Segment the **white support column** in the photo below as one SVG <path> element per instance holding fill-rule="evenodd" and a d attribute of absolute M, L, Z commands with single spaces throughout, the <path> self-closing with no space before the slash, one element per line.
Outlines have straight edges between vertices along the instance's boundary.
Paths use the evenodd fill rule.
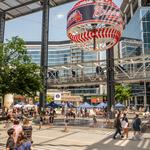
<path fill-rule="evenodd" d="M 144 107 L 148 106 L 147 105 L 147 101 L 146 88 L 146 82 L 144 80 Z"/>
<path fill-rule="evenodd" d="M 132 19 L 133 13 L 133 5 L 131 1 L 130 5 L 130 9 L 131 17 Z"/>
<path fill-rule="evenodd" d="M 127 23 L 127 15 L 125 13 L 125 20 L 124 18 L 125 22 L 125 26 Z"/>
<path fill-rule="evenodd" d="M 135 107 L 137 107 L 137 97 L 136 95 L 134 101 L 135 99 Z"/>
<path fill-rule="evenodd" d="M 143 6 L 141 4 L 141 0 L 138 0 L 138 7 L 139 7 Z"/>

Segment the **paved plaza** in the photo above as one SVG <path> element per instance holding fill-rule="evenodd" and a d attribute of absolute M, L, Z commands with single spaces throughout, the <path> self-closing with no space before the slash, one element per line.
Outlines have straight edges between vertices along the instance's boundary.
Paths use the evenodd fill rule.
<path fill-rule="evenodd" d="M 40 130 L 39 131 L 37 126 L 34 126 L 33 137 L 34 144 L 33 145 L 33 149 L 36 150 L 146 150 L 150 149 L 150 134 L 148 133 L 144 133 L 143 135 L 144 139 L 142 140 L 137 140 L 125 139 L 119 140 L 121 139 L 115 139 L 117 140 L 112 139 L 112 135 L 115 131 L 112 129 L 99 128 L 79 127 L 69 127 L 69 131 L 67 132 L 62 131 L 64 130 L 63 126 L 57 127 L 51 127 L 45 126 Z M 1 131 L 0 144 L 0 150 L 5 150 L 5 145 L 7 138 L 6 131 L 7 130 L 2 128 L 2 126 L 0 126 Z M 132 137 L 132 132 L 130 132 L 130 137 Z"/>

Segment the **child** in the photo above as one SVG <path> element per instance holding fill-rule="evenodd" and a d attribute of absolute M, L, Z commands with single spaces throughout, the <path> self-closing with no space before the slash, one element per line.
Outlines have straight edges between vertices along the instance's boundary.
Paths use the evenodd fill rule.
<path fill-rule="evenodd" d="M 40 115 L 40 119 L 39 130 L 40 130 L 43 124 L 43 122 L 44 120 L 42 115 Z"/>
<path fill-rule="evenodd" d="M 20 132 L 18 136 L 18 137 L 15 148 L 14 150 L 32 150 L 32 146 L 31 142 L 26 139 L 23 134 L 23 132 Z"/>
<path fill-rule="evenodd" d="M 7 140 L 6 146 L 6 150 L 14 150 L 15 146 L 15 140 L 14 142 L 15 133 L 15 129 L 11 128 L 7 131 L 7 133 L 9 136 Z"/>
<path fill-rule="evenodd" d="M 97 126 L 97 122 L 96 115 L 93 115 L 93 127 L 96 127 Z"/>
<path fill-rule="evenodd" d="M 64 132 L 67 132 L 68 131 L 68 127 L 67 127 L 69 122 L 68 115 L 66 115 L 64 120 L 65 122 L 65 127 Z"/>

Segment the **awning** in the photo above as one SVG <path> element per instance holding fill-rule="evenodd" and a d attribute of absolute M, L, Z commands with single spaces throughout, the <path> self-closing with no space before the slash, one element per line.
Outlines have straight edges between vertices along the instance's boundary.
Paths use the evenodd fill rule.
<path fill-rule="evenodd" d="M 42 6 L 40 1 L 43 1 L 41 0 L 0 0 L 0 12 L 5 12 L 6 16 L 6 20 L 8 20 L 13 19 L 17 17 L 22 16 L 36 12 L 42 10 Z M 63 4 L 75 1 L 76 0 L 51 0 L 49 1 L 49 5 L 50 9 L 51 7 L 55 7 Z"/>

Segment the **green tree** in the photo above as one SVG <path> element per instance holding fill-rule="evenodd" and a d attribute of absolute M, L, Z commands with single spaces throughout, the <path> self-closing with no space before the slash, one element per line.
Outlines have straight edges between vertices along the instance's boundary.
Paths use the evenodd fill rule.
<path fill-rule="evenodd" d="M 42 89 L 41 78 L 39 73 L 40 71 L 40 67 L 32 62 L 31 58 L 27 55 L 27 50 L 25 46 L 25 42 L 21 38 L 17 37 L 13 37 L 11 40 L 7 40 L 6 43 L 4 43 L 0 44 L 0 94 L 3 96 L 9 93 L 22 95 L 26 95 L 30 97 L 33 97 L 36 93 L 36 92 L 41 90 Z"/>
<path fill-rule="evenodd" d="M 51 103 L 53 100 L 53 96 L 48 95 L 46 99 L 46 101 L 47 103 Z"/>
<path fill-rule="evenodd" d="M 49 95 L 48 95 L 46 99 L 46 103 L 51 103 L 53 100 L 53 96 Z M 36 97 L 35 100 L 35 102 L 39 102 L 39 97 Z"/>
<path fill-rule="evenodd" d="M 116 85 L 115 88 L 115 100 L 121 102 L 123 102 L 129 99 L 132 95 L 131 88 L 129 86 L 125 86 L 120 84 L 118 85 Z"/>

